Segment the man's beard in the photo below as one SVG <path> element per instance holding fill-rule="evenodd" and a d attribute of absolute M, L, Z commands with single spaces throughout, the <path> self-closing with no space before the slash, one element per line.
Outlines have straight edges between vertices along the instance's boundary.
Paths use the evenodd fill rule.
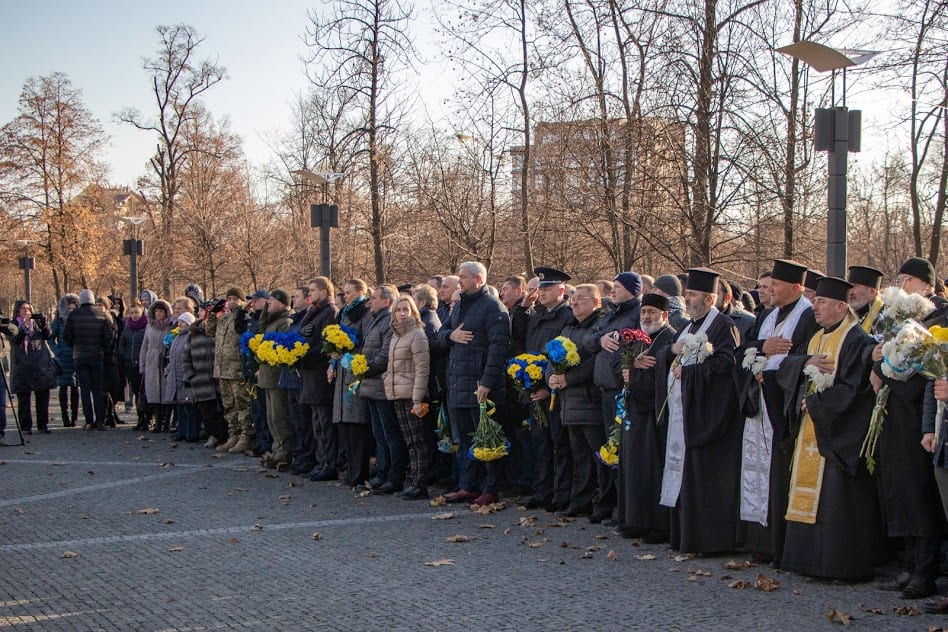
<path fill-rule="evenodd" d="M 656 323 L 647 325 L 643 323 L 642 327 L 645 332 L 651 336 L 660 330 L 665 326 L 665 323 L 660 321 Z"/>
<path fill-rule="evenodd" d="M 849 303 L 851 307 L 855 312 L 863 308 L 869 304 L 869 300 L 851 299 Z"/>

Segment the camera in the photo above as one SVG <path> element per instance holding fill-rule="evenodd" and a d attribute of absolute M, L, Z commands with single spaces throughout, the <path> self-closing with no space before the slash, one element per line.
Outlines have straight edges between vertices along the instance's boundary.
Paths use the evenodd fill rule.
<path fill-rule="evenodd" d="M 39 322 L 45 321 L 45 316 L 41 313 L 35 313 L 30 316 L 31 319 L 36 321 Z"/>
<path fill-rule="evenodd" d="M 208 310 L 212 313 L 218 313 L 222 311 L 226 303 L 226 299 L 222 298 L 218 299 L 211 299 L 204 302 L 200 304 L 200 309 L 204 310 Z"/>
<path fill-rule="evenodd" d="M 0 315 L 0 325 L 8 325 L 11 323 L 11 319 L 5 315 Z"/>

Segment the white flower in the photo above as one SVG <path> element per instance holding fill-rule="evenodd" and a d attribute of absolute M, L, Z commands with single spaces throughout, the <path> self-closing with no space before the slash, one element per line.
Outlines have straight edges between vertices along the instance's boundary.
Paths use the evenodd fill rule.
<path fill-rule="evenodd" d="M 824 373 L 817 367 L 813 365 L 807 365 L 804 369 L 803 373 L 807 376 L 813 385 L 816 392 L 821 393 L 827 388 L 833 385 L 834 379 L 833 373 Z"/>
<path fill-rule="evenodd" d="M 906 320 L 921 320 L 934 311 L 935 307 L 933 303 L 925 297 L 915 294 L 909 294 L 896 287 L 885 288 L 882 295 L 885 306 L 880 315 L 881 326 L 885 339 L 890 339 L 900 330 Z"/>
<path fill-rule="evenodd" d="M 755 375 L 760 374 L 765 369 L 768 360 L 766 356 L 760 355 L 755 347 L 749 347 L 745 352 L 741 367 Z"/>
<path fill-rule="evenodd" d="M 881 364 L 881 371 L 888 378 L 905 382 L 917 372 L 908 359 L 919 356 L 917 348 L 921 342 L 921 337 L 926 333 L 914 320 L 905 320 L 901 324 L 893 337 L 884 343 L 882 347 L 883 360 Z"/>
<path fill-rule="evenodd" d="M 681 355 L 682 364 L 701 363 L 713 353 L 713 345 L 708 341 L 706 333 L 698 334 L 687 334 L 682 338 L 683 348 Z"/>

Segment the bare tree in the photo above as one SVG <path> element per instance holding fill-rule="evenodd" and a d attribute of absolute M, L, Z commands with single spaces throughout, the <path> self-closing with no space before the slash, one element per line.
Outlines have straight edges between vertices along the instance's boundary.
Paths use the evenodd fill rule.
<path fill-rule="evenodd" d="M 399 93 L 399 75 L 413 64 L 415 53 L 407 27 L 412 16 L 412 7 L 397 0 L 337 0 L 327 18 L 312 10 L 304 39 L 312 51 L 307 61 L 311 80 L 316 88 L 322 91 L 340 90 L 351 97 L 349 105 L 358 110 L 358 120 L 354 121 L 349 134 L 359 140 L 360 152 L 367 158 L 372 243 L 376 282 L 385 282 L 384 244 L 386 237 L 384 229 L 383 181 L 386 168 L 384 147 L 391 144 L 390 137 L 394 134 L 396 113 L 400 108 L 395 98 Z"/>
<path fill-rule="evenodd" d="M 91 217 L 80 210 L 81 205 L 70 205 L 82 189 L 99 180 L 104 172 L 101 154 L 107 139 L 99 123 L 82 102 L 80 90 L 74 88 L 66 74 L 54 73 L 43 77 L 31 77 L 25 83 L 19 99 L 17 118 L 0 128 L 0 197 L 20 213 L 21 227 L 30 228 L 41 236 L 39 245 L 52 271 L 56 295 L 60 295 L 70 284 L 71 278 L 77 278 L 89 253 L 85 249 L 75 247 L 74 240 L 97 230 Z"/>
<path fill-rule="evenodd" d="M 116 115 L 119 121 L 128 123 L 141 130 L 155 133 L 158 138 L 156 153 L 148 163 L 156 179 L 160 212 L 159 233 L 168 256 L 167 262 L 161 269 L 161 289 L 165 296 L 170 296 L 177 272 L 175 257 L 173 227 L 180 184 L 180 173 L 194 148 L 187 144 L 183 130 L 194 113 L 202 95 L 226 77 L 225 68 L 209 60 L 197 60 L 197 50 L 204 40 L 191 25 L 178 24 L 173 26 L 160 26 L 156 28 L 160 41 L 156 57 L 144 60 L 143 68 L 150 74 L 152 92 L 158 110 L 154 117 L 146 117 L 135 109 L 127 108 Z"/>

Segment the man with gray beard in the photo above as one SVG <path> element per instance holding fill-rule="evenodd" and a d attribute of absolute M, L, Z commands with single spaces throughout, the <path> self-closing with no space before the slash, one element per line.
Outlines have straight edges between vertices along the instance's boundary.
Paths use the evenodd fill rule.
<path fill-rule="evenodd" d="M 871 335 L 879 333 L 877 325 L 884 304 L 880 294 L 883 272 L 868 266 L 850 266 L 847 281 L 853 286 L 849 293 L 849 304 L 859 319 L 859 326 L 867 333 Z"/>
<path fill-rule="evenodd" d="M 647 543 L 667 542 L 669 538 L 669 509 L 659 504 L 665 455 L 666 434 L 665 427 L 656 424 L 656 410 L 663 400 L 656 396 L 656 356 L 661 353 L 675 340 L 676 331 L 669 325 L 668 299 L 655 293 L 643 295 L 640 316 L 641 327 L 651 338 L 652 342 L 648 349 L 635 359 L 632 368 L 622 370 L 628 390 L 626 401 L 626 417 L 629 422 L 622 432 L 619 450 L 619 471 L 617 479 L 617 533 L 625 537 L 641 537 Z"/>

